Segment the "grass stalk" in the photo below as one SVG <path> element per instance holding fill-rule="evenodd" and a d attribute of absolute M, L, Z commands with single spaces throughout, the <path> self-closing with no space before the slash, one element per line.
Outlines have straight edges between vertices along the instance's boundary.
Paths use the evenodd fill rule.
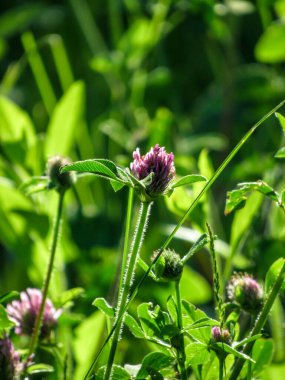
<path fill-rule="evenodd" d="M 35 352 L 37 346 L 38 340 L 40 333 L 44 311 L 46 301 L 50 282 L 53 268 L 57 245 L 59 235 L 61 216 L 62 216 L 63 204 L 64 196 L 65 192 L 60 192 L 59 197 L 57 211 L 54 228 L 52 244 L 50 252 L 50 256 L 46 275 L 43 283 L 42 292 L 42 299 L 39 312 L 36 319 L 34 328 L 30 344 L 28 357 Z"/>
<path fill-rule="evenodd" d="M 57 100 L 50 81 L 43 62 L 38 50 L 37 44 L 35 38 L 31 32 L 25 32 L 22 36 L 22 43 L 29 63 L 41 96 L 46 110 L 48 115 L 50 116 L 56 104 Z"/>

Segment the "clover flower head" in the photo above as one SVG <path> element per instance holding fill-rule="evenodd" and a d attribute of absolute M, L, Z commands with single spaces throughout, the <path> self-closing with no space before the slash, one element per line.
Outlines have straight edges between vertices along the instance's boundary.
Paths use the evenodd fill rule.
<path fill-rule="evenodd" d="M 0 378 L 7 380 L 14 380 L 19 379 L 20 375 L 23 370 L 23 365 L 20 361 L 19 353 L 15 351 L 14 347 L 10 339 L 5 335 L 4 338 L 0 339 Z"/>
<path fill-rule="evenodd" d="M 71 163 L 70 162 L 67 158 L 65 158 L 58 155 L 50 158 L 49 159 L 47 163 L 46 169 L 47 175 L 49 178 L 49 188 L 54 188 L 58 191 L 60 192 L 66 190 L 74 184 L 76 179 L 74 172 L 70 172 L 60 173 L 61 166 L 62 167 L 66 165 Z"/>
<path fill-rule="evenodd" d="M 139 180 L 143 180 L 152 174 L 153 176 L 150 183 L 146 185 L 147 194 L 151 197 L 156 197 L 159 195 L 164 194 L 171 180 L 174 178 L 175 174 L 174 157 L 173 153 L 167 153 L 164 147 L 160 147 L 157 143 L 155 146 L 151 148 L 149 152 L 142 156 L 141 157 L 139 147 L 133 152 L 133 156 L 134 160 L 130 165 L 131 171 L 134 176 Z"/>
<path fill-rule="evenodd" d="M 42 293 L 39 289 L 29 288 L 24 291 L 20 293 L 20 300 L 14 300 L 12 303 L 7 305 L 7 312 L 9 317 L 16 325 L 15 332 L 19 335 L 32 335 L 35 324 L 36 318 L 40 310 L 40 306 L 42 301 Z M 43 339 L 49 337 L 51 332 L 57 325 L 57 319 L 60 314 L 60 310 L 56 310 L 52 304 L 51 300 L 47 299 L 46 300 L 44 308 L 40 338 Z"/>
<path fill-rule="evenodd" d="M 246 273 L 237 273 L 232 276 L 227 287 L 227 295 L 229 300 L 236 303 L 244 310 L 250 313 L 258 311 L 262 305 L 264 295 L 263 290 L 260 284 L 250 275 Z"/>

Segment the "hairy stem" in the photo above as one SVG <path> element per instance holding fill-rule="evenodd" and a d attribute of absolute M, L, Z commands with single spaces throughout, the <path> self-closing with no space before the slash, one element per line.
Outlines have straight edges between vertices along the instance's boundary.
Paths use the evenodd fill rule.
<path fill-rule="evenodd" d="M 180 285 L 179 281 L 175 282 L 176 299 L 177 307 L 178 323 L 178 327 L 180 331 L 180 342 L 181 346 L 177 349 L 178 356 L 178 360 L 181 377 L 181 380 L 187 380 L 187 375 L 185 365 L 186 359 L 185 348 L 183 330 L 183 324 L 182 315 L 181 302 L 180 289 Z"/>
<path fill-rule="evenodd" d="M 136 263 L 138 258 L 142 243 L 146 226 L 152 203 L 142 203 L 140 212 L 130 253 L 127 260 L 122 285 L 122 290 L 119 296 L 116 322 L 116 327 L 114 331 L 114 335 L 112 341 L 106 370 L 104 380 L 108 380 L 112 378 L 112 368 L 115 356 L 117 346 L 124 318 L 120 316 L 124 313 L 123 311 L 126 303 L 127 303 L 134 275 Z"/>
<path fill-rule="evenodd" d="M 59 197 L 57 211 L 54 228 L 52 244 L 50 252 L 50 256 L 46 275 L 43 283 L 42 292 L 42 299 L 39 312 L 36 319 L 30 344 L 29 351 L 29 356 L 34 353 L 35 349 L 36 349 L 41 328 L 44 311 L 46 301 L 50 282 L 51 277 L 53 268 L 58 239 L 61 219 L 63 206 L 63 201 L 65 192 L 60 192 Z"/>
<path fill-rule="evenodd" d="M 281 288 L 284 279 L 285 269 L 285 259 L 283 265 L 269 295 L 259 316 L 251 332 L 249 337 L 259 334 L 265 323 L 267 319 L 272 306 Z M 229 380 L 235 380 L 237 379 L 244 364 L 244 359 L 239 358 L 236 362 L 234 366 Z M 247 355 L 249 355 L 251 351 L 254 344 L 254 341 L 247 343 L 244 348 L 242 352 Z"/>

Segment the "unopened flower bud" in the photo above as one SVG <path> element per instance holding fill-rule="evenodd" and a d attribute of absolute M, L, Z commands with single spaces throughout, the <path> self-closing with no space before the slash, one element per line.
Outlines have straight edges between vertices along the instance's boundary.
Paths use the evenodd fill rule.
<path fill-rule="evenodd" d="M 182 274 L 183 268 L 183 263 L 179 255 L 174 251 L 170 249 L 165 249 L 160 256 L 154 265 L 154 271 L 156 275 L 157 278 L 163 281 L 178 281 L 180 278 Z"/>
<path fill-rule="evenodd" d="M 263 290 L 261 286 L 253 277 L 248 274 L 244 273 L 238 273 L 233 275 L 227 287 L 227 295 L 229 300 L 238 304 L 241 309 L 250 313 L 255 313 L 259 310 L 262 305 L 263 301 Z"/>
<path fill-rule="evenodd" d="M 167 153 L 164 147 L 160 147 L 157 143 L 153 149 L 153 146 L 146 155 L 142 156 L 140 154 L 139 148 L 136 149 L 133 154 L 134 161 L 130 165 L 131 171 L 134 176 L 139 180 L 143 180 L 152 174 L 153 175 L 150 181 L 146 186 L 146 192 L 147 198 L 149 197 L 148 201 L 156 197 L 165 193 L 170 182 L 175 176 L 174 157 L 173 153 Z"/>
<path fill-rule="evenodd" d="M 56 156 L 52 157 L 48 160 L 47 165 L 46 171 L 50 181 L 49 186 L 50 188 L 54 188 L 59 192 L 67 190 L 70 187 L 75 183 L 75 178 L 76 180 L 75 173 L 71 172 L 60 173 L 60 168 L 70 163 L 71 162 L 67 159 L 63 157 L 59 156 Z"/>
<path fill-rule="evenodd" d="M 229 344 L 231 343 L 231 337 L 229 331 L 226 329 L 222 329 L 218 326 L 214 326 L 211 331 L 212 338 L 213 342 L 221 342 Z"/>

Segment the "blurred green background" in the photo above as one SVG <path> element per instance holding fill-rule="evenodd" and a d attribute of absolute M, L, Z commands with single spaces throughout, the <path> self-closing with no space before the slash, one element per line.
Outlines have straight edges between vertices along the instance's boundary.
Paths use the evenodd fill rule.
<path fill-rule="evenodd" d="M 2 0 L 0 4 L 0 235 L 0 293 L 41 286 L 47 260 L 57 195 L 49 191 L 27 197 L 19 186 L 32 177 L 44 174 L 47 157 L 60 153 L 74 160 L 105 157 L 123 166 L 129 166 L 134 148 L 140 147 L 142 153 L 157 143 L 174 152 L 177 174 L 183 175 L 200 172 L 208 178 L 249 128 L 285 97 L 285 1 L 261 0 L 254 1 L 232 0 L 218 2 L 210 0 L 87 0 L 45 1 Z M 75 379 L 80 379 L 104 335 L 105 323 L 103 316 L 90 305 L 96 296 L 105 296 L 111 304 L 115 300 L 122 247 L 122 236 L 126 214 L 127 190 L 115 194 L 108 182 L 89 176 L 78 180 L 75 191 L 70 191 L 66 199 L 61 237 L 50 296 L 56 302 L 63 290 L 76 287 L 84 287 L 85 293 L 61 319 L 59 335 L 71 343 L 74 353 Z M 275 206 L 256 195 L 251 197 L 245 209 L 233 216 L 224 217 L 225 194 L 239 182 L 262 179 L 278 190 L 284 188 L 284 165 L 273 156 L 282 143 L 282 132 L 273 116 L 250 140 L 203 200 L 172 243 L 172 247 L 184 255 L 209 221 L 218 238 L 217 249 L 223 265 L 227 257 L 233 254 L 235 268 L 250 271 L 262 280 L 272 261 L 284 255 L 284 219 Z M 201 188 L 201 184 L 186 188 L 180 188 L 167 200 L 160 199 L 153 208 L 142 255 L 148 263 L 154 249 L 159 248 Z M 206 250 L 192 260 L 182 278 L 182 297 L 202 307 L 213 316 L 211 263 Z M 283 379 L 285 369 L 283 362 L 285 357 L 282 308 L 279 302 L 272 316 L 272 327 L 268 327 L 279 347 L 275 354 L 273 372 L 264 373 L 264 379 Z M 171 287 L 148 280 L 131 309 L 141 300 L 165 304 Z M 121 342 L 118 360 L 137 364 L 150 347 L 140 342 L 137 351 L 132 350 L 132 338 L 126 329 L 127 338 Z"/>

